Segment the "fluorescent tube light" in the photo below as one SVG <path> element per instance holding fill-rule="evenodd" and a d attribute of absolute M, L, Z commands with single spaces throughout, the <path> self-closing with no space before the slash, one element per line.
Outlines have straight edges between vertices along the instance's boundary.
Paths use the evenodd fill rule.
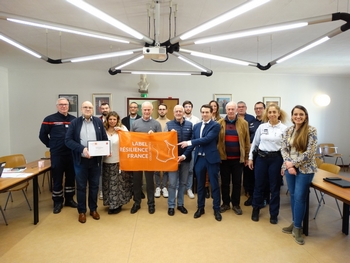
<path fill-rule="evenodd" d="M 280 63 L 299 54 L 312 48 L 320 44 L 321 44 L 330 39 L 330 37 L 326 36 L 314 42 L 292 52 L 276 60 L 276 63 Z"/>
<path fill-rule="evenodd" d="M 199 69 L 200 70 L 205 71 L 207 70 L 190 61 L 183 57 L 178 57 L 179 59 L 195 67 Z"/>
<path fill-rule="evenodd" d="M 62 63 L 69 62 L 75 63 L 76 62 L 81 62 L 85 61 L 102 59 L 106 58 L 117 57 L 121 56 L 130 55 L 134 53 L 132 50 L 127 50 L 129 51 L 123 51 L 107 53 L 95 55 L 88 56 L 75 58 L 66 59 L 62 60 Z M 139 51 L 143 49 L 138 49 L 134 51 Z"/>
<path fill-rule="evenodd" d="M 143 58 L 143 54 L 141 54 L 133 58 L 130 58 L 132 59 L 126 61 L 121 64 L 114 66 L 113 68 L 116 70 L 120 69 L 126 66 L 136 62 L 142 59 Z"/>
<path fill-rule="evenodd" d="M 75 30 L 67 26 L 62 25 L 58 26 L 50 25 L 50 23 L 44 24 L 33 22 L 16 19 L 11 18 L 7 18 L 8 21 L 14 22 L 31 26 L 39 27 L 42 28 L 55 30 L 70 33 L 96 38 L 107 40 L 124 43 L 130 43 L 130 41 L 120 39 L 99 33 L 89 33 L 88 30 L 80 29 L 82 30 Z"/>
<path fill-rule="evenodd" d="M 250 36 L 258 35 L 275 32 L 292 29 L 303 27 L 308 25 L 308 23 L 306 22 L 301 22 L 299 23 L 290 24 L 286 25 L 274 26 L 262 28 L 260 28 L 244 31 L 228 34 L 199 39 L 194 41 L 194 44 L 201 44 L 219 41 L 231 39 L 240 38 Z"/>
<path fill-rule="evenodd" d="M 144 70 L 139 71 L 130 71 L 131 74 L 141 74 L 158 75 L 192 75 L 191 72 L 172 71 L 156 71 L 146 70 Z"/>
<path fill-rule="evenodd" d="M 42 55 L 39 54 L 20 44 L 14 41 L 9 38 L 5 37 L 5 36 L 0 34 L 0 39 L 18 48 L 19 49 L 20 49 L 30 54 L 35 57 L 40 58 L 42 58 Z"/>
<path fill-rule="evenodd" d="M 184 49 L 181 48 L 180 51 L 183 52 L 188 53 L 191 55 L 199 57 L 211 59 L 226 62 L 240 65 L 247 66 L 255 64 L 253 63 L 241 60 L 234 59 L 220 56 L 210 54 Z"/>
<path fill-rule="evenodd" d="M 187 32 L 180 36 L 180 39 L 183 40 L 187 39 L 193 36 L 202 32 L 218 25 L 231 19 L 249 11 L 253 9 L 270 1 L 271 0 L 252 0 L 225 13 L 199 26 Z"/>
<path fill-rule="evenodd" d="M 89 4 L 81 0 L 65 0 L 68 2 L 85 11 L 96 17 L 113 26 L 129 34 L 138 39 L 143 39 L 144 37 L 142 34 L 133 29 L 119 21 L 103 12 Z"/>

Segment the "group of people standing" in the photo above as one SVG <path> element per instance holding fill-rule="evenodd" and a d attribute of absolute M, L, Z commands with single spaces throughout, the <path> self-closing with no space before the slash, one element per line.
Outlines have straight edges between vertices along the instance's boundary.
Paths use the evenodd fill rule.
<path fill-rule="evenodd" d="M 226 116 L 220 117 L 218 102 L 214 100 L 200 107 L 201 120 L 192 114 L 193 105 L 189 100 L 173 108 L 174 120 L 166 119 L 167 106 L 161 103 L 158 108 L 159 119 L 152 119 L 153 104 L 146 101 L 141 106 L 142 116 L 138 115 L 138 103 L 132 102 L 129 106 L 129 115 L 121 120 L 119 115 L 104 105 L 103 115 L 104 121 L 93 116 L 93 104 L 87 101 L 82 104 L 82 117 L 76 118 L 68 114 L 69 102 L 66 98 L 59 98 L 56 104 L 58 112 L 45 118 L 40 129 L 39 139 L 50 149 L 53 186 L 54 213 L 59 213 L 64 205 L 77 208 L 79 215 L 78 220 L 82 223 L 86 223 L 86 192 L 88 184 L 88 206 L 92 217 L 98 221 L 97 202 L 100 175 L 102 171 L 102 187 L 103 205 L 109 207 L 108 214 L 118 214 L 133 196 L 134 203 L 130 211 L 133 215 L 141 208 L 143 175 L 145 173 L 148 211 L 152 215 L 155 211 L 155 197 L 159 197 L 161 190 L 164 197 L 168 197 L 168 216 L 174 216 L 176 204 L 178 210 L 184 214 L 189 213 L 184 205 L 184 195 L 186 191 L 190 198 L 195 198 L 192 191 L 193 173 L 196 177 L 198 197 L 194 218 L 198 218 L 205 214 L 205 199 L 212 193 L 214 216 L 217 221 L 222 221 L 221 213 L 231 209 L 238 215 L 242 215 L 240 204 L 242 177 L 243 173 L 243 185 L 248 197 L 244 204 L 248 206 L 252 205 L 252 221 L 259 221 L 260 209 L 265 206 L 264 202 L 268 199 L 271 224 L 277 224 L 280 204 L 280 196 L 281 176 L 286 176 L 291 199 L 292 217 L 292 225 L 283 228 L 283 232 L 292 234 L 298 244 L 304 244 L 301 225 L 305 212 L 307 192 L 316 169 L 315 157 L 317 141 L 316 129 L 310 126 L 308 113 L 305 107 L 298 105 L 293 108 L 291 113 L 293 126 L 286 128 L 287 115 L 277 104 L 270 104 L 265 108 L 264 102 L 257 102 L 254 107 L 256 117 L 246 113 L 247 106 L 243 101 L 226 103 L 225 108 Z M 154 185 L 154 172 L 146 171 L 125 172 L 120 170 L 119 161 L 119 130 L 146 133 L 173 131 L 177 132 L 178 144 L 178 171 L 163 174 L 163 181 L 160 180 L 159 173 L 155 173 L 156 191 Z M 112 147 L 110 156 L 90 156 L 86 143 L 90 140 L 110 140 Z M 75 188 L 76 181 L 77 203 L 73 200 Z M 221 191 L 218 177 L 221 176 Z M 230 183 L 233 187 L 230 193 Z"/>

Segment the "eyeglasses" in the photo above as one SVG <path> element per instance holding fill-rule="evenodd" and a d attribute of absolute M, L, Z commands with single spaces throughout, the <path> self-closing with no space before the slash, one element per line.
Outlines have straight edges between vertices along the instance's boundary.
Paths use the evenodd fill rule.
<path fill-rule="evenodd" d="M 58 106 L 63 107 L 64 106 L 68 106 L 70 104 L 58 104 Z"/>
<path fill-rule="evenodd" d="M 137 109 L 139 107 L 129 107 L 131 109 L 135 109 L 133 108 Z"/>
<path fill-rule="evenodd" d="M 93 109 L 93 107 L 85 106 L 81 108 L 85 109 Z"/>
<path fill-rule="evenodd" d="M 265 108 L 261 107 L 257 107 L 253 109 L 257 110 L 263 110 Z"/>

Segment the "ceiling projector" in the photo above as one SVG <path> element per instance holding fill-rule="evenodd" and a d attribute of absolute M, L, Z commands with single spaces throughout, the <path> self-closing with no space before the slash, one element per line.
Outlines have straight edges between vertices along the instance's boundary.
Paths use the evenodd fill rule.
<path fill-rule="evenodd" d="M 158 60 L 164 60 L 167 58 L 166 49 L 165 47 L 143 47 L 143 52 L 144 58 Z"/>

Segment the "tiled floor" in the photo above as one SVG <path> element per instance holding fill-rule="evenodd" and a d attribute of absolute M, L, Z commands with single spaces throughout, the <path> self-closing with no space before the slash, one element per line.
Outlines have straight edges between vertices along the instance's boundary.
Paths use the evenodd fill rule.
<path fill-rule="evenodd" d="M 45 184 L 40 197 L 40 221 L 38 225 L 33 226 L 33 213 L 28 208 L 21 193 L 15 193 L 14 200 L 5 212 L 9 225 L 5 225 L 0 214 L 0 262 L 142 262 L 304 262 L 348 262 L 350 255 L 350 238 L 341 232 L 341 220 L 334 199 L 327 196 L 325 200 L 326 204 L 322 206 L 316 220 L 312 219 L 316 208 L 316 197 L 311 191 L 310 224 L 309 236 L 305 238 L 306 243 L 302 246 L 295 243 L 291 235 L 282 233 L 281 228 L 290 224 L 291 216 L 286 186 L 281 187 L 281 206 L 278 225 L 269 224 L 268 207 L 262 209 L 259 223 L 251 220 L 251 207 L 243 206 L 246 197 L 242 196 L 242 202 L 243 215 L 237 216 L 232 210 L 224 212 L 222 222 L 215 221 L 211 205 L 211 199 L 207 199 L 206 213 L 200 219 L 194 219 L 193 215 L 196 210 L 196 199 L 185 198 L 185 205 L 189 212 L 186 216 L 175 210 L 175 216 L 171 217 L 167 215 L 167 199 L 161 197 L 156 200 L 156 213 L 152 215 L 148 214 L 146 201 L 143 200 L 141 209 L 134 215 L 130 214 L 131 202 L 125 206 L 120 214 L 110 216 L 100 202 L 99 210 L 102 219 L 97 221 L 88 216 L 86 224 L 79 224 L 76 209 L 65 207 L 60 214 L 54 215 L 52 211 L 51 194 Z M 4 206 L 6 194 L 0 194 L 0 203 Z M 31 186 L 27 193 L 31 201 Z"/>

